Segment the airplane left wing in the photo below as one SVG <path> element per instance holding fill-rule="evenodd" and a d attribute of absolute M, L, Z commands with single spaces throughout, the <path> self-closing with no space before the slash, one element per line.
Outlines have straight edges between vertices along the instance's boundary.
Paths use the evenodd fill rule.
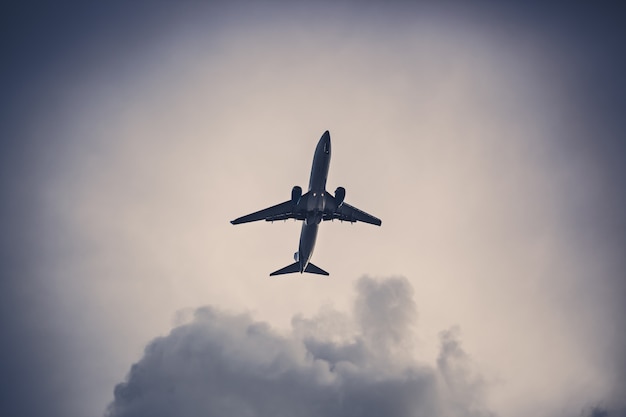
<path fill-rule="evenodd" d="M 344 203 L 332 214 L 332 218 L 325 218 L 325 220 L 336 219 L 343 221 L 355 222 L 358 221 L 380 226 L 383 222 L 381 220 L 369 214 L 350 205 L 346 203 Z"/>
<path fill-rule="evenodd" d="M 231 224 L 238 224 L 263 220 L 269 221 L 282 220 L 293 218 L 298 218 L 294 212 L 294 205 L 291 199 L 287 201 L 265 209 L 243 216 L 231 221 Z"/>

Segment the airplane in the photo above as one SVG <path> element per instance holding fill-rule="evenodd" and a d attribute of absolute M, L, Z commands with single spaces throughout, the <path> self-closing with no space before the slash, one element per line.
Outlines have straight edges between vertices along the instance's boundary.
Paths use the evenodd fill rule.
<path fill-rule="evenodd" d="M 293 186 L 291 194 L 291 199 L 268 208 L 243 216 L 231 221 L 232 225 L 263 220 L 272 222 L 279 220 L 293 219 L 303 221 L 300 238 L 298 252 L 294 253 L 294 263 L 271 273 L 270 276 L 294 273 L 309 273 L 329 276 L 329 273 L 310 262 L 315 245 L 319 225 L 322 221 L 335 220 L 345 221 L 353 223 L 359 221 L 379 226 L 383 224 L 381 220 L 344 202 L 346 191 L 344 187 L 337 187 L 333 196 L 326 189 L 326 184 L 331 154 L 331 143 L 329 131 L 325 131 L 318 143 L 315 150 L 309 184 L 308 192 L 303 195 L 301 186 Z"/>

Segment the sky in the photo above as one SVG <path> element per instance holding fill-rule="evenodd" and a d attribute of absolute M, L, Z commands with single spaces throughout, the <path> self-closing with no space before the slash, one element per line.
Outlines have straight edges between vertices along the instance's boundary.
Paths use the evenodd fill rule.
<path fill-rule="evenodd" d="M 354 2 L 220 3 L 3 6 L 0 120 L 0 335 L 0 414 L 40 416 L 234 415 L 545 416 L 626 416 L 626 281 L 625 105 L 624 13 L 618 7 L 548 3 L 504 6 L 495 2 Z M 289 199 L 293 185 L 307 186 L 315 144 L 325 130 L 330 130 L 333 151 L 327 189 L 345 186 L 347 202 L 382 219 L 382 226 L 322 223 L 312 261 L 332 275 L 267 277 L 269 273 L 292 262 L 301 226 L 293 221 L 232 226 L 228 220 Z"/>

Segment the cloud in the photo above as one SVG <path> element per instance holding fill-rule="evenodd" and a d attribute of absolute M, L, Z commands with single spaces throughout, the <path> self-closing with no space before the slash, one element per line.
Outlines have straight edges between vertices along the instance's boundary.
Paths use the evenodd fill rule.
<path fill-rule="evenodd" d="M 256 321 L 248 315 L 226 313 L 210 307 L 197 308 L 191 322 L 173 329 L 169 335 L 155 339 L 147 347 L 143 358 L 132 367 L 126 381 L 115 386 L 114 399 L 106 413 L 106 417 L 161 416 L 332 416 L 480 416 L 492 415 L 482 404 L 482 381 L 469 371 L 471 365 L 460 344 L 458 328 L 441 333 L 441 349 L 436 367 L 420 364 L 411 357 L 411 341 L 416 319 L 416 309 L 411 286 L 405 278 L 378 280 L 362 277 L 356 284 L 357 295 L 352 314 L 344 314 L 326 306 L 313 318 L 294 317 L 289 334 L 281 334 L 265 323 Z"/>
<path fill-rule="evenodd" d="M 585 409 L 581 415 L 585 417 L 626 417 L 626 409 L 612 408 L 606 408 L 600 405 L 595 406 L 588 408 L 590 409 Z"/>

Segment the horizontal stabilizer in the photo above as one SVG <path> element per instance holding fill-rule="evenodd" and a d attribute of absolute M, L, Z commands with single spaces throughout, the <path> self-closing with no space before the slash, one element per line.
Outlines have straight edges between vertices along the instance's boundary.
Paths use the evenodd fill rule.
<path fill-rule="evenodd" d="M 270 276 L 280 275 L 285 274 L 301 272 L 300 271 L 299 261 L 271 273 Z"/>
<path fill-rule="evenodd" d="M 278 275 L 294 273 L 300 272 L 300 266 L 298 261 L 292 264 L 271 273 L 270 276 L 274 276 Z M 311 263 L 309 263 L 303 272 L 321 275 L 329 275 L 329 273 L 325 271 Z"/>
<path fill-rule="evenodd" d="M 328 276 L 330 274 L 329 273 L 325 271 L 311 263 L 309 263 L 305 269 L 304 273 L 305 272 L 315 274 L 324 275 Z"/>

